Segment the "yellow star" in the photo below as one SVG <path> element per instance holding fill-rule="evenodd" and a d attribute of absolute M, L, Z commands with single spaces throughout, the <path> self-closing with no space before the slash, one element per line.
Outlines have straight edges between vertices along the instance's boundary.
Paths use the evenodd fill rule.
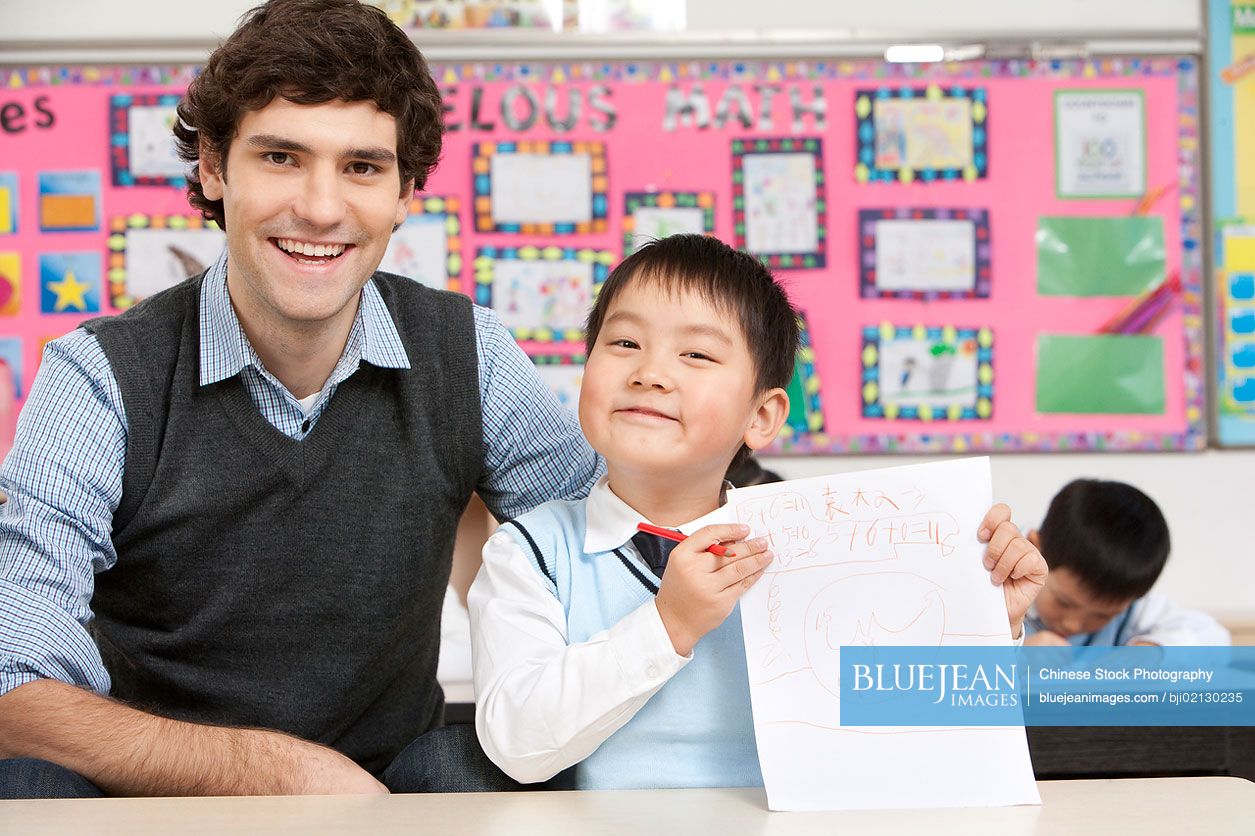
<path fill-rule="evenodd" d="M 67 270 L 63 279 L 59 281 L 49 282 L 47 287 L 57 295 L 54 312 L 61 312 L 72 306 L 79 311 L 86 311 L 87 307 L 86 292 L 91 289 L 89 284 L 78 281 L 72 270 Z"/>

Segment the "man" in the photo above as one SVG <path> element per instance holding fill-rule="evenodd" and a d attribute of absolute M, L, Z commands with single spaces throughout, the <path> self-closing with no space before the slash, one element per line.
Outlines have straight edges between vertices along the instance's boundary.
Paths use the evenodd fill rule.
<path fill-rule="evenodd" d="M 436 671 L 440 614 L 458 516 L 475 490 L 498 518 L 509 518 L 549 498 L 583 495 L 597 476 L 598 462 L 497 319 L 461 297 L 376 271 L 389 239 L 440 154 L 442 104 L 423 57 L 381 11 L 346 0 L 275 0 L 250 12 L 189 88 L 176 130 L 182 157 L 193 165 L 188 198 L 227 232 L 227 252 L 205 273 L 114 318 L 95 320 L 49 346 L 0 480 L 10 499 L 0 516 L 0 758 L 0 791 L 13 795 L 334 793 L 498 788 L 500 779 L 465 734 L 444 734 Z"/>

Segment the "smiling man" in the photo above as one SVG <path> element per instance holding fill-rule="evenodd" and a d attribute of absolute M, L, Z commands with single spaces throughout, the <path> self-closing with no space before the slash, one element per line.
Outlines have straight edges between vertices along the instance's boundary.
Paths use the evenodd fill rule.
<path fill-rule="evenodd" d="M 349 0 L 275 0 L 250 12 L 189 88 L 176 130 L 182 157 L 191 164 L 189 200 L 226 230 L 227 250 L 207 271 L 117 317 L 94 320 L 48 346 L 0 480 L 10 500 L 0 515 L 0 759 L 0 796 L 317 793 L 492 789 L 506 785 L 475 744 L 472 728 L 441 728 L 443 698 L 436 677 L 440 614 L 458 517 L 475 490 L 499 518 L 511 518 L 551 498 L 583 496 L 597 477 L 598 461 L 498 320 L 463 297 L 376 271 L 391 235 L 440 155 L 442 104 L 422 55 L 381 11 Z"/>

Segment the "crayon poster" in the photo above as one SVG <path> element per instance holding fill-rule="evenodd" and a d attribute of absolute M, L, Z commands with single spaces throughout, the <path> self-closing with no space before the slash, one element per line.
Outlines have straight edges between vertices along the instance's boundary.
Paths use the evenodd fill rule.
<path fill-rule="evenodd" d="M 388 250 L 385 267 L 427 285 L 461 292 L 496 311 L 566 404 L 578 399 L 583 313 L 616 263 L 647 241 L 686 231 L 714 236 L 757 257 L 785 281 L 804 322 L 804 340 L 790 385 L 791 415 L 772 452 L 795 454 L 1001 450 L 1198 449 L 1205 444 L 1199 198 L 1198 64 L 1192 57 L 1053 61 L 988 61 L 933 65 L 894 65 L 862 60 L 432 64 L 446 101 L 446 140 L 440 163 Z M 163 138 L 173 104 L 197 70 L 189 66 L 0 68 L 0 98 L 23 128 L 0 136 L 0 336 L 19 348 L 11 366 L 28 392 L 43 341 L 65 333 L 86 317 L 114 313 L 200 269 L 223 247 L 223 234 L 188 208 L 183 191 L 185 170 Z M 1231 232 L 1236 271 L 1249 248 L 1240 229 Z M 1252 275 L 1249 354 L 1255 368 L 1255 280 Z"/>

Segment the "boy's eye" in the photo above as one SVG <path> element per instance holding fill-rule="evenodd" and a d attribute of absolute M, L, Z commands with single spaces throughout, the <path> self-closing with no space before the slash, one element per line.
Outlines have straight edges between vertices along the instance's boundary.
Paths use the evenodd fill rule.
<path fill-rule="evenodd" d="M 698 352 L 685 352 L 682 356 L 687 358 L 710 361 L 712 358 L 704 353 Z"/>
<path fill-rule="evenodd" d="M 609 345 L 617 347 L 628 348 L 639 348 L 638 344 L 634 341 L 629 339 L 617 339 L 609 342 Z"/>

